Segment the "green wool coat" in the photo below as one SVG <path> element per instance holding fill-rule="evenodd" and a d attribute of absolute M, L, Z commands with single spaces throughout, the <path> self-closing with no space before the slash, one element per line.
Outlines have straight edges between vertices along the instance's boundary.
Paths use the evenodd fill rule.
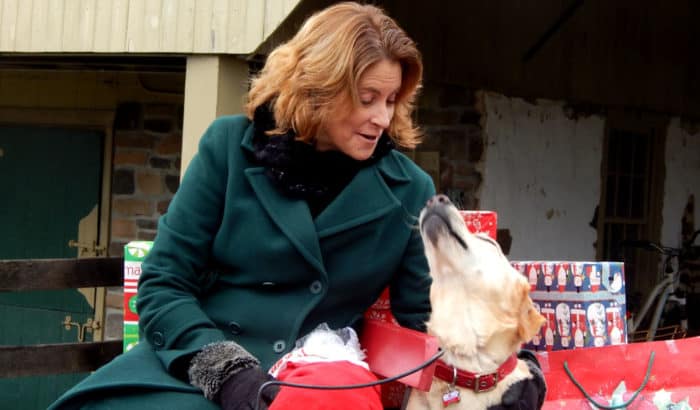
<path fill-rule="evenodd" d="M 253 162 L 253 125 L 243 115 L 218 118 L 206 132 L 167 213 L 161 218 L 153 248 L 143 264 L 137 306 L 140 316 L 141 344 L 112 361 L 62 396 L 51 408 L 170 409 L 174 408 L 203 409 L 217 408 L 188 383 L 185 373 L 190 357 L 208 343 L 234 339 L 258 358 L 265 369 L 294 347 L 295 340 L 325 321 L 332 329 L 355 324 L 386 286 L 390 285 L 392 311 L 402 325 L 421 329 L 428 317 L 430 277 L 417 226 L 418 213 L 435 191 L 431 178 L 404 155 L 394 150 L 374 164 L 364 168 L 314 220 L 305 201 L 286 197 L 270 183 L 263 167 Z"/>

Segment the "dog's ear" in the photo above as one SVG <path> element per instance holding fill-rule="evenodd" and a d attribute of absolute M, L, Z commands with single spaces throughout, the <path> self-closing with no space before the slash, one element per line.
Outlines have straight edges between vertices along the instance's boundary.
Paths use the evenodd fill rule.
<path fill-rule="evenodd" d="M 518 335 L 522 342 L 529 342 L 546 322 L 546 318 L 539 313 L 534 307 L 529 294 L 529 284 L 523 280 L 518 282 L 519 289 L 520 303 L 518 323 Z"/>

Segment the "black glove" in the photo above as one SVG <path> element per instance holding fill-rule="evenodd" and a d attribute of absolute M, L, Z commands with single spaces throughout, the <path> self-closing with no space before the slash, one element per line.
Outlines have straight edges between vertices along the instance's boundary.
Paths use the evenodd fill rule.
<path fill-rule="evenodd" d="M 224 410 L 254 410 L 256 406 L 257 394 L 261 384 L 274 379 L 260 368 L 259 361 L 241 346 L 232 341 L 209 344 L 195 355 L 190 364 L 188 373 L 191 384 L 200 388 L 208 399 L 220 404 Z M 265 389 L 261 397 L 263 399 L 258 408 L 264 410 L 274 398 L 279 390 L 278 386 L 272 386 Z"/>
<path fill-rule="evenodd" d="M 255 410 L 258 397 L 258 392 L 262 384 L 268 381 L 274 380 L 274 378 L 257 366 L 240 371 L 229 378 L 222 385 L 218 396 L 218 400 L 223 410 Z M 265 388 L 260 397 L 260 403 L 257 403 L 257 409 L 262 410 L 267 410 L 269 405 L 273 400 L 279 391 L 279 385 L 272 385 Z"/>
<path fill-rule="evenodd" d="M 535 410 L 540 409 L 543 405 L 547 389 L 545 380 L 538 361 L 534 353 L 526 350 L 521 350 L 518 354 L 518 358 L 522 360 L 526 363 L 531 374 L 532 378 L 519 381 L 510 386 L 503 396 L 501 406 L 497 406 L 489 407 L 489 409 L 518 410 Z"/>

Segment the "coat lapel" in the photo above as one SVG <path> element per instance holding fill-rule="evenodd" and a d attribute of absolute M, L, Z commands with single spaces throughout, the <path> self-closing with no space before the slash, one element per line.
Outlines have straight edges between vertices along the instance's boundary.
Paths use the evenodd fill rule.
<path fill-rule="evenodd" d="M 280 193 L 272 184 L 265 174 L 265 168 L 260 166 L 254 166 L 244 169 L 245 175 L 262 206 L 282 232 L 292 243 L 306 260 L 320 272 L 326 275 L 317 235 L 308 207 L 304 201 L 289 198 Z M 254 149 L 252 141 L 254 130 L 252 123 L 246 131 L 241 143 L 241 148 L 252 153 Z"/>
<path fill-rule="evenodd" d="M 245 170 L 246 176 L 263 207 L 275 223 L 304 257 L 309 262 L 321 272 L 326 274 L 318 239 L 347 230 L 376 219 L 388 213 L 401 205 L 400 201 L 395 197 L 387 182 L 396 183 L 405 183 L 410 180 L 402 166 L 390 153 L 375 165 L 361 169 L 345 189 L 344 189 L 313 222 L 306 201 L 288 198 L 278 191 L 267 178 L 264 167 L 252 167 Z M 252 152 L 252 126 L 242 140 L 242 147 Z"/>
<path fill-rule="evenodd" d="M 255 167 L 244 170 L 245 174 L 260 202 L 275 223 L 290 240 L 307 261 L 324 274 L 325 272 L 317 235 L 308 207 L 304 201 L 289 198 L 280 193 L 267 178 L 264 167 Z"/>
<path fill-rule="evenodd" d="M 315 222 L 317 231 L 320 238 L 335 234 L 342 231 L 347 230 L 381 217 L 400 206 L 400 201 L 395 197 L 375 166 L 370 166 L 360 170 L 349 184 L 317 217 Z"/>

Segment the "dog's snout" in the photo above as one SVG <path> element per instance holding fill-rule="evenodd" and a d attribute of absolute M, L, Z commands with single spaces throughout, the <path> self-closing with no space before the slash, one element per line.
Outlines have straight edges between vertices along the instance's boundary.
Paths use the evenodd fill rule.
<path fill-rule="evenodd" d="M 439 193 L 428 200 L 424 209 L 421 214 L 420 224 L 422 233 L 434 244 L 436 244 L 441 233 L 447 233 L 455 239 L 460 244 L 463 249 L 467 250 L 467 245 L 465 241 L 455 230 L 451 223 L 456 223 L 455 220 L 461 221 L 455 207 L 447 196 Z M 457 218 L 454 218 L 454 214 L 457 214 Z"/>
<path fill-rule="evenodd" d="M 439 194 L 432 197 L 427 201 L 426 206 L 428 208 L 439 205 L 444 205 L 451 204 L 450 198 L 443 194 Z"/>

